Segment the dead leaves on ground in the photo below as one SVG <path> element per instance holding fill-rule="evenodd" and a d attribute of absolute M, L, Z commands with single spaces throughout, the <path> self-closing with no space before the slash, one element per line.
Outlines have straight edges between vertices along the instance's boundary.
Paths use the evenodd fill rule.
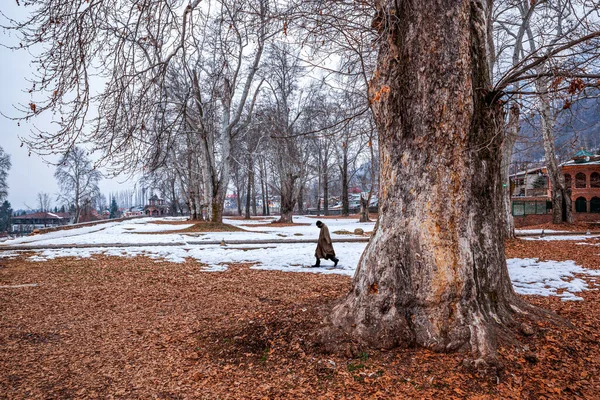
<path fill-rule="evenodd" d="M 498 377 L 482 376 L 462 368 L 462 354 L 439 354 L 420 349 L 358 351 L 348 355 L 323 353 L 314 338 L 330 305 L 347 292 L 351 279 L 340 276 L 251 270 L 238 264 L 225 272 L 204 273 L 194 260 L 181 264 L 158 262 L 141 257 L 131 259 L 97 256 L 87 260 L 61 259 L 32 264 L 23 259 L 6 261 L 0 272 L 0 286 L 27 281 L 39 282 L 39 287 L 0 290 L 0 397 L 15 398 L 235 398 L 401 398 L 485 399 L 594 398 L 600 391 L 600 321 L 600 296 L 598 291 L 583 292 L 584 302 L 563 302 L 555 297 L 527 297 L 528 301 L 555 312 L 571 321 L 575 328 L 539 323 L 533 333 L 518 335 L 518 345 L 502 345 L 499 356 L 506 367 Z M 600 247 L 565 242 L 531 242 L 516 240 L 507 243 L 507 257 L 535 257 L 560 260 L 572 259 L 588 268 L 598 268 Z"/>

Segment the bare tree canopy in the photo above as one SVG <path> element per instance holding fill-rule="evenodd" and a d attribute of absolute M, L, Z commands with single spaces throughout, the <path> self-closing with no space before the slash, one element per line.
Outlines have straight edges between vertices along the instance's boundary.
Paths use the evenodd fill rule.
<path fill-rule="evenodd" d="M 101 175 L 99 171 L 94 168 L 91 161 L 86 154 L 85 150 L 76 146 L 71 149 L 61 160 L 55 172 L 55 177 L 60 189 L 59 201 L 63 201 L 69 207 L 74 208 L 74 222 L 77 223 L 80 219 L 82 208 L 87 205 L 91 205 L 93 201 L 99 194 L 98 184 L 101 179 Z"/>
<path fill-rule="evenodd" d="M 41 212 L 47 212 L 51 210 L 51 204 L 52 206 L 51 198 L 49 194 L 44 192 L 40 192 L 37 194 L 38 210 Z"/>

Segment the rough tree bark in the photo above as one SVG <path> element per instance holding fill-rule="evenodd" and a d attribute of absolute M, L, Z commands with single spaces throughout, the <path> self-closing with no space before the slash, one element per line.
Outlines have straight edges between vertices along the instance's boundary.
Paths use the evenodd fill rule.
<path fill-rule="evenodd" d="M 500 148 L 502 143 L 503 111 L 494 94 L 488 91 L 491 86 L 487 57 L 489 13 L 492 5 L 490 0 L 464 0 L 449 2 L 407 0 L 403 1 L 379 0 L 378 14 L 373 23 L 383 36 L 376 73 L 369 87 L 379 133 L 380 168 L 379 217 L 375 233 L 362 256 L 349 293 L 334 309 L 330 317 L 332 335 L 341 330 L 366 344 L 380 348 L 418 345 L 437 351 L 469 350 L 477 363 L 496 362 L 496 333 L 513 323 L 517 305 L 524 305 L 514 293 L 507 271 L 502 236 L 502 190 Z"/>

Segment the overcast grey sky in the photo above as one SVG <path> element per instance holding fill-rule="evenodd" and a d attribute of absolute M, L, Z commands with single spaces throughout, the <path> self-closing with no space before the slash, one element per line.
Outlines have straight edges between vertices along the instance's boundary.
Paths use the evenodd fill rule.
<path fill-rule="evenodd" d="M 50 193 L 54 201 L 58 192 L 58 187 L 53 175 L 55 168 L 34 154 L 29 155 L 26 146 L 20 147 L 21 143 L 19 137 L 28 136 L 32 127 L 37 126 L 43 129 L 50 129 L 49 118 L 39 118 L 28 123 L 21 122 L 21 126 L 17 126 L 17 122 L 0 116 L 0 146 L 11 156 L 12 166 L 8 178 L 9 190 L 8 199 L 14 209 L 36 208 L 36 196 L 38 192 Z M 31 57 L 26 51 L 12 51 L 0 46 L 0 111 L 4 114 L 10 116 L 19 116 L 13 105 L 17 103 L 29 104 L 30 96 L 26 90 L 28 83 L 25 78 L 32 74 Z M 28 9 L 21 6 L 17 6 L 15 0 L 2 0 L 0 11 L 11 18 L 21 19 L 25 16 Z M 111 191 L 115 191 L 133 186 L 133 182 L 123 182 L 126 177 L 109 180 L 105 179 L 100 184 L 101 191 L 106 194 Z M 4 44 L 15 43 L 15 34 L 0 29 L 0 43 Z M 59 157 L 47 158 L 51 163 Z M 7 22 L 0 16 L 0 25 Z"/>

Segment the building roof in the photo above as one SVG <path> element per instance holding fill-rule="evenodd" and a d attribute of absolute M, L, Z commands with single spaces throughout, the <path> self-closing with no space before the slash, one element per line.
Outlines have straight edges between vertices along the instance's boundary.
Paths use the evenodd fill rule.
<path fill-rule="evenodd" d="M 573 157 L 573 158 L 580 157 L 592 157 L 596 154 L 594 154 L 582 149 L 583 150 L 578 151 Z"/>
<path fill-rule="evenodd" d="M 13 219 L 69 219 L 71 214 L 67 213 L 56 213 L 42 212 L 38 212 L 36 213 L 28 214 L 26 215 L 13 217 Z"/>

